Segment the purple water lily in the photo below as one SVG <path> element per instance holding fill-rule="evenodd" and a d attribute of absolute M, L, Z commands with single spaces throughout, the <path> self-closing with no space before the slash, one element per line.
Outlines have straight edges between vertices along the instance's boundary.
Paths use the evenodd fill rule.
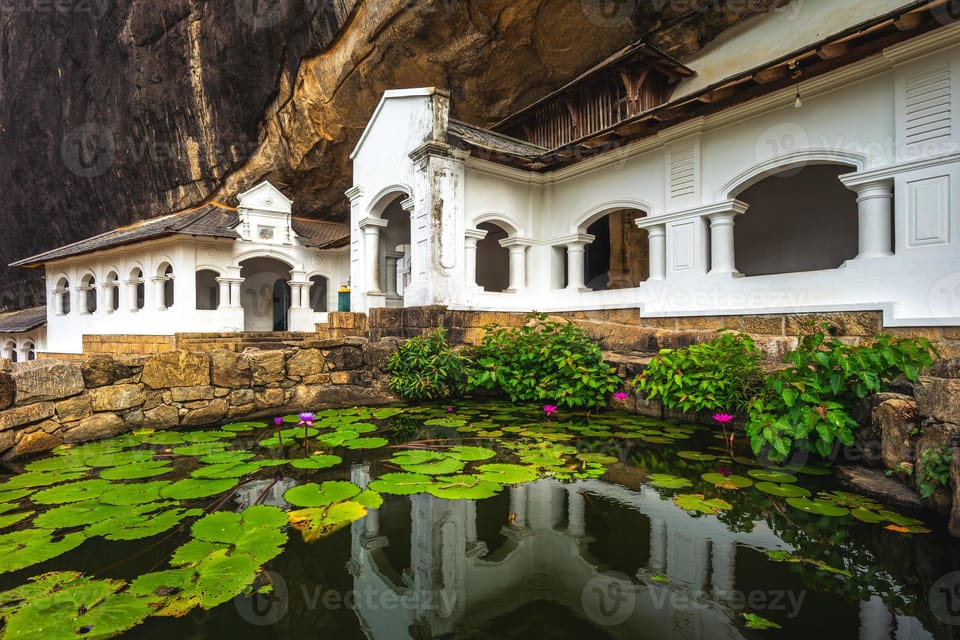
<path fill-rule="evenodd" d="M 628 394 L 622 391 L 618 391 L 613 394 L 613 398 L 614 398 L 619 401 L 623 401 L 627 399 L 628 395 Z"/>
<path fill-rule="evenodd" d="M 543 410 L 545 413 L 548 420 L 553 414 L 557 412 L 558 408 L 556 405 L 544 405 Z"/>

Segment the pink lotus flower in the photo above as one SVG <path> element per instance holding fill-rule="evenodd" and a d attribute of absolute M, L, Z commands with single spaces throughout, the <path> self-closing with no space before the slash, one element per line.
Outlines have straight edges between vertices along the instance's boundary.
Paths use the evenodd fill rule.
<path fill-rule="evenodd" d="M 554 405 L 544 405 L 543 410 L 549 419 L 553 414 L 557 412 L 558 407 Z"/>
<path fill-rule="evenodd" d="M 284 419 L 280 416 L 278 416 L 274 418 L 274 424 L 279 427 L 282 423 Z"/>
<path fill-rule="evenodd" d="M 734 419 L 733 415 L 725 413 L 717 413 L 712 416 L 713 420 L 717 421 L 719 423 L 724 424 L 730 422 Z"/>
<path fill-rule="evenodd" d="M 732 471 L 729 468 L 725 467 L 718 467 L 715 472 L 725 477 L 732 475 Z"/>
<path fill-rule="evenodd" d="M 299 418 L 300 420 L 299 424 L 308 424 L 312 425 L 315 417 L 313 413 L 309 412 L 299 413 Z"/>
<path fill-rule="evenodd" d="M 455 411 L 454 407 L 447 407 L 446 411 L 449 412 L 453 412 Z"/>
<path fill-rule="evenodd" d="M 616 400 L 621 401 L 625 400 L 628 396 L 628 394 L 624 392 L 620 391 L 615 393 L 614 392 L 613 396 Z"/>

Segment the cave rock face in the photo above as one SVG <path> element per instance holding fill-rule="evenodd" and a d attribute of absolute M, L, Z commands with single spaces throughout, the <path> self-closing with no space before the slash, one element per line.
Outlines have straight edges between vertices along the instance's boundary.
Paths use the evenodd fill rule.
<path fill-rule="evenodd" d="M 723 29 L 784 1 L 766 0 L 722 5 L 705 0 L 676 3 L 592 0 L 233 0 L 10 0 L 0 3 L 0 226 L 0 308 L 29 306 L 43 299 L 43 282 L 5 266 L 8 262 L 143 218 L 192 206 L 212 197 L 224 200 L 267 177 L 298 202 L 297 214 L 343 220 L 347 209 L 343 192 L 350 184 L 348 155 L 384 89 L 439 85 L 451 91 L 456 117 L 487 125 L 553 90 L 605 56 L 642 35 L 677 56 L 694 51 Z"/>

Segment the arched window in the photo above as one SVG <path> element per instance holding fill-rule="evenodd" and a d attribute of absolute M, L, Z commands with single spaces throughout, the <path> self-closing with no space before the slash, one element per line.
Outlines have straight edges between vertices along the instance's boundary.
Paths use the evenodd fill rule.
<path fill-rule="evenodd" d="M 196 301 L 196 309 L 201 310 L 216 310 L 220 303 L 219 296 L 219 285 L 217 281 L 219 274 L 215 271 L 208 269 L 201 269 L 196 272 L 195 277 Z"/>
<path fill-rule="evenodd" d="M 476 283 L 486 291 L 493 292 L 501 292 L 509 287 L 509 250 L 498 243 L 508 237 L 508 232 L 494 223 L 485 222 L 477 225 L 478 229 L 487 231 L 487 236 L 477 241 L 477 270 Z"/>
<path fill-rule="evenodd" d="M 106 312 L 111 313 L 119 309 L 119 289 L 118 274 L 114 271 L 110 271 L 107 275 L 104 282 Z"/>
<path fill-rule="evenodd" d="M 129 296 L 129 307 L 130 311 L 137 311 L 143 309 L 145 305 L 145 286 L 142 269 L 135 267 L 130 271 L 130 277 L 127 281 Z"/>
<path fill-rule="evenodd" d="M 81 313 L 86 314 L 92 314 L 96 312 L 98 307 L 97 300 L 97 291 L 95 277 L 91 274 L 83 275 L 79 291 L 81 295 L 79 300 Z"/>
<path fill-rule="evenodd" d="M 4 344 L 3 353 L 4 357 L 9 359 L 13 362 L 18 362 L 18 355 L 16 342 L 13 340 L 9 340 Z"/>
<path fill-rule="evenodd" d="M 593 223 L 587 229 L 587 233 L 595 237 L 594 241 L 585 247 L 585 273 L 584 282 L 588 288 L 595 290 L 630 288 L 636 287 L 649 277 L 649 244 L 646 230 L 640 229 L 635 225 L 635 219 L 646 215 L 642 210 L 624 209 L 611 212 Z"/>
<path fill-rule="evenodd" d="M 71 309 L 71 300 L 69 280 L 65 277 L 61 277 L 58 281 L 54 294 L 55 315 L 66 315 L 70 313 Z"/>
<path fill-rule="evenodd" d="M 736 198 L 750 205 L 745 214 L 736 217 L 734 227 L 735 255 L 737 270 L 748 276 L 809 271 L 835 268 L 858 254 L 858 209 L 856 194 L 841 183 L 837 176 L 854 171 L 855 167 L 843 165 L 813 165 L 771 175 L 741 191 Z"/>
<path fill-rule="evenodd" d="M 310 279 L 311 283 L 310 292 L 310 308 L 316 312 L 326 312 L 328 309 L 327 294 L 328 296 L 328 279 L 323 276 L 312 276 Z"/>
<path fill-rule="evenodd" d="M 33 342 L 28 340 L 22 345 L 21 350 L 23 357 L 24 361 L 36 360 L 35 345 Z"/>
<path fill-rule="evenodd" d="M 171 265 L 165 262 L 160 265 L 157 270 L 157 278 L 162 284 L 161 290 L 156 292 L 160 295 L 161 300 L 160 309 L 168 309 L 172 307 L 174 303 L 174 286 L 173 269 Z"/>

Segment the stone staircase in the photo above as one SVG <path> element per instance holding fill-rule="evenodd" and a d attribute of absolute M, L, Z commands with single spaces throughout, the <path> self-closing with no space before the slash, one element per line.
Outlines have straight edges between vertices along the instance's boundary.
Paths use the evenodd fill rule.
<path fill-rule="evenodd" d="M 248 348 L 256 348 L 262 350 L 278 350 L 326 337 L 325 335 L 312 332 L 294 332 L 280 331 L 278 332 L 247 332 L 225 333 L 190 333 L 176 334 L 176 348 L 191 351 L 202 351 L 207 352 L 221 349 L 225 349 L 236 352 L 241 352 Z"/>

